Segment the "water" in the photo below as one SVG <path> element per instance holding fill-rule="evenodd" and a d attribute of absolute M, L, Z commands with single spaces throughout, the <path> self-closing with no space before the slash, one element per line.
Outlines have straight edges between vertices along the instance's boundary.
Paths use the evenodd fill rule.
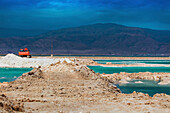
<path fill-rule="evenodd" d="M 127 93 L 125 94 L 133 93 L 133 91 L 145 93 L 150 94 L 148 95 L 152 96 L 157 93 L 165 93 L 169 95 L 170 95 L 170 85 L 159 85 L 158 82 L 160 81 L 144 80 L 132 80 L 127 82 L 130 82 L 127 84 L 114 84 L 120 89 L 122 93 Z M 170 67 L 111 67 L 93 66 L 89 66 L 89 68 L 94 70 L 96 72 L 110 74 L 115 73 L 126 72 L 130 73 L 147 72 L 170 72 Z M 170 65 L 170 60 L 94 60 L 97 62 L 101 64 L 106 64 L 106 62 L 112 62 L 114 64 L 134 64 L 138 63 L 153 64 L 163 64 Z M 142 81 L 144 83 L 134 83 L 138 81 Z"/>
<path fill-rule="evenodd" d="M 23 74 L 24 73 L 28 72 L 32 70 L 32 68 L 0 68 L 0 82 L 9 82 L 13 81 Z"/>
<path fill-rule="evenodd" d="M 170 66 L 170 60 L 93 60 L 100 64 L 106 64 L 106 62 L 111 62 L 113 64 L 135 64 L 139 63 L 152 64 L 167 64 L 168 65 L 169 64 Z"/>
<path fill-rule="evenodd" d="M 146 72 L 170 72 L 170 67 L 109 67 L 95 66 L 88 66 L 88 67 L 96 72 L 103 74 L 102 73 L 110 74 L 124 72 L 131 73 Z"/>
<path fill-rule="evenodd" d="M 170 85 L 159 85 L 158 82 L 160 81 L 145 80 L 132 80 L 131 82 L 130 80 L 128 84 L 115 84 L 121 91 L 123 93 L 130 94 L 128 93 L 133 93 L 133 91 L 145 93 L 150 94 L 148 95 L 152 96 L 157 93 L 165 93 L 169 95 L 170 95 Z M 134 83 L 137 81 L 141 81 L 144 83 Z"/>

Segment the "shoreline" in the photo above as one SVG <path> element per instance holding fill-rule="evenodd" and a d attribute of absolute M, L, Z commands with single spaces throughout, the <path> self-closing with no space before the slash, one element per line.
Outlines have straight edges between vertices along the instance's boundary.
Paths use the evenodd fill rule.
<path fill-rule="evenodd" d="M 131 80 L 136 78 L 156 80 L 160 80 L 165 83 L 170 81 L 170 79 L 167 79 L 170 73 L 152 73 L 148 72 L 132 73 L 127 73 L 123 72 L 119 74 L 102 74 L 96 73 L 92 70 L 87 67 L 87 65 L 93 65 L 97 63 L 90 59 L 76 58 L 68 58 L 71 62 L 64 61 L 50 64 L 47 66 L 42 66 L 34 69 L 27 73 L 25 73 L 17 79 L 15 81 L 9 82 L 7 86 L 2 86 L 0 89 L 0 98 L 4 98 L 0 101 L 4 107 L 0 107 L 0 111 L 21 112 L 58 112 L 96 112 L 96 108 L 101 112 L 131 112 L 133 109 L 133 112 L 170 112 L 170 108 L 169 104 L 170 100 L 170 95 L 162 94 L 155 94 L 152 98 L 147 94 L 142 93 L 138 92 L 134 92 L 130 94 L 124 94 L 116 87 L 112 83 L 116 81 L 125 80 Z"/>
<path fill-rule="evenodd" d="M 162 64 L 146 64 L 142 63 L 138 64 L 101 64 L 95 63 L 97 64 L 88 65 L 91 66 L 96 66 L 109 67 L 170 67 L 169 63 L 168 65 Z"/>
<path fill-rule="evenodd" d="M 104 78 L 109 80 L 109 82 L 114 83 L 116 82 L 117 84 L 117 82 L 122 83 L 127 83 L 128 80 L 134 80 L 138 79 L 143 80 L 148 80 L 161 81 L 157 84 L 162 85 L 166 85 L 170 84 L 170 73 L 160 72 L 159 73 L 157 72 L 151 73 L 153 72 L 144 72 L 134 73 L 120 72 L 121 73 L 106 74 L 104 73 L 99 75 L 103 77 L 104 77 Z"/>
<path fill-rule="evenodd" d="M 68 55 L 59 56 L 55 56 L 51 57 L 50 55 L 48 56 L 32 56 L 32 58 L 38 58 L 36 57 L 46 58 L 62 58 L 60 57 L 65 58 L 63 57 L 70 58 L 79 58 L 88 59 L 101 60 L 99 59 L 104 60 L 170 60 L 170 56 L 164 56 L 166 57 L 157 56 L 159 57 L 155 56 L 149 56 L 151 57 L 147 56 L 146 57 L 140 56 L 142 57 L 134 56 L 135 57 L 131 56 L 128 57 L 124 56 L 126 57 L 121 56 L 113 57 L 115 56 L 111 57 L 113 56 L 109 57 L 105 56 L 107 57 L 103 56 L 87 56 L 89 57 L 85 56 L 80 56 L 82 55 L 78 56 L 68 56 L 70 55 L 66 56 Z M 1 58 L 5 56 L 7 55 L 4 55 L 4 56 L 0 56 L 0 58 Z"/>

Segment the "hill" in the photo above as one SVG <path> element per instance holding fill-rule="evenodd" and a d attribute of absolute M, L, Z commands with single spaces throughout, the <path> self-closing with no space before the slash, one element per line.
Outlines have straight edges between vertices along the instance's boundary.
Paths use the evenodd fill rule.
<path fill-rule="evenodd" d="M 0 37 L 3 38 L 19 37 L 23 37 L 34 36 L 39 35 L 43 33 L 48 32 L 48 30 L 36 30 L 24 29 L 20 29 L 6 28 L 0 28 Z"/>
<path fill-rule="evenodd" d="M 170 31 L 156 30 L 147 29 L 141 28 L 131 27 L 110 23 L 103 24 L 99 23 L 97 24 L 89 25 L 71 28 L 68 28 L 52 31 L 36 36 L 24 38 L 22 37 L 4 38 L 0 38 L 0 54 L 4 54 L 10 52 L 17 52 L 19 48 L 22 48 L 27 47 L 31 50 L 33 54 L 51 54 L 51 43 L 53 43 L 53 50 L 54 54 L 97 54 L 104 55 L 108 54 L 123 55 L 155 55 L 157 54 L 170 55 Z"/>

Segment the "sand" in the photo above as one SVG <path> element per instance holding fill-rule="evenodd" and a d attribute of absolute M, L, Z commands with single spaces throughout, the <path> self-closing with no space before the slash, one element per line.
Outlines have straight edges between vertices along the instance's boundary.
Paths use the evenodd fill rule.
<path fill-rule="evenodd" d="M 89 69 L 86 65 L 96 63 L 89 59 L 74 59 L 68 58 L 70 62 L 65 61 L 61 62 L 51 62 L 47 65 L 33 65 L 36 66 L 42 66 L 34 69 L 32 71 L 24 74 L 16 80 L 7 84 L 7 86 L 2 86 L 0 89 L 0 112 L 54 112 L 80 112 L 84 113 L 91 112 L 116 112 L 121 113 L 128 112 L 135 113 L 137 112 L 142 113 L 146 112 L 155 113 L 170 113 L 170 96 L 165 94 L 157 94 L 152 97 L 146 94 L 141 93 L 123 94 L 120 91 L 117 87 L 111 84 L 111 79 L 107 78 L 110 76 L 102 76 Z M 126 74 L 125 80 L 138 76 L 134 74 L 130 76 L 125 73 L 121 73 L 121 75 L 112 75 L 117 78 L 118 76 L 125 77 L 122 75 Z M 14 64 L 10 64 L 3 62 L 9 66 L 23 66 L 25 65 Z M 45 60 L 50 61 L 52 58 L 48 58 Z M 28 66 L 34 66 L 30 63 Z M 39 57 L 34 59 L 40 59 Z M 56 61 L 55 58 L 52 60 Z M 32 60 L 30 61 L 34 64 Z M 1 64 L 2 67 L 2 61 Z"/>

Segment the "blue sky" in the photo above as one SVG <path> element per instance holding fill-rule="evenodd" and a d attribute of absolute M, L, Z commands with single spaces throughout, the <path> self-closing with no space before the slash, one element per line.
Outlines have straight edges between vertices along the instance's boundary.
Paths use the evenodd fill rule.
<path fill-rule="evenodd" d="M 147 28 L 165 30 L 170 30 L 170 0 L 0 0 L 0 27 L 10 28 L 29 29 L 56 29 L 60 28 L 77 26 L 98 23 L 115 23 L 130 26 Z"/>

